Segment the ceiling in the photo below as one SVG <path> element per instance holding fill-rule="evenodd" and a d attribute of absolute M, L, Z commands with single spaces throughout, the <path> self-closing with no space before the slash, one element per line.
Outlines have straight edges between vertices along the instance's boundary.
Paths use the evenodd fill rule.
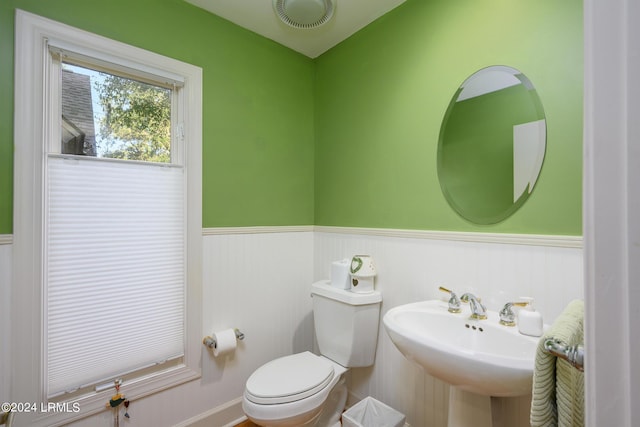
<path fill-rule="evenodd" d="M 335 0 L 335 8 L 334 15 L 329 22 L 317 28 L 311 29 L 295 29 L 283 23 L 275 14 L 272 0 L 184 0 L 247 29 L 277 42 L 311 58 L 315 58 L 375 20 L 401 4 L 407 0 Z"/>

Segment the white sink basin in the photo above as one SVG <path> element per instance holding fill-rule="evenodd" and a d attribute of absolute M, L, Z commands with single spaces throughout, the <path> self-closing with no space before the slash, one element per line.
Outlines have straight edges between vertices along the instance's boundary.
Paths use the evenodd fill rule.
<path fill-rule="evenodd" d="M 535 352 L 539 339 L 519 334 L 517 327 L 500 326 L 498 312 L 488 311 L 488 320 L 471 320 L 469 305 L 463 304 L 463 313 L 455 314 L 449 313 L 447 303 L 439 300 L 430 300 L 396 307 L 388 311 L 383 319 L 385 328 L 392 341 L 405 356 L 423 367 L 429 374 L 463 390 L 486 396 L 518 396 L 531 394 Z"/>

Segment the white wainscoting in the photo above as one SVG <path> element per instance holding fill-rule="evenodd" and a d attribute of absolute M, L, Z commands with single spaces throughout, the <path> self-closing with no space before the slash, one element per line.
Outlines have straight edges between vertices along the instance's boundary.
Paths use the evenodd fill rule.
<path fill-rule="evenodd" d="M 12 268 L 12 253 L 11 236 L 0 235 L 0 267 L 0 402 L 10 402 L 10 390 L 9 390 L 11 370 L 10 359 L 11 324 L 10 313 L 11 284 Z"/>
<path fill-rule="evenodd" d="M 202 379 L 132 402 L 130 409 L 134 425 L 174 426 L 199 425 L 228 425 L 242 417 L 239 402 L 246 379 L 260 365 L 276 357 L 313 348 L 313 332 L 309 286 L 313 281 L 329 278 L 330 262 L 364 252 L 373 256 L 380 272 L 375 285 L 383 292 L 383 313 L 392 307 L 409 302 L 440 297 L 437 286 L 444 285 L 459 291 L 472 291 L 480 295 L 490 308 L 495 309 L 505 301 L 525 295 L 534 297 L 547 322 L 551 322 L 571 299 L 582 298 L 582 250 L 573 243 L 560 247 L 534 243 L 470 242 L 466 239 L 434 237 L 389 232 L 368 234 L 356 229 L 340 229 L 338 233 L 325 228 L 304 227 L 251 229 L 203 230 L 203 337 L 218 329 L 236 327 L 246 334 L 233 357 L 217 360 L 202 346 Z M 370 395 L 405 413 L 412 427 L 446 427 L 448 387 L 405 359 L 392 344 L 381 326 L 375 367 L 352 370 L 350 381 L 351 397 L 357 399 Z M 11 244 L 3 244 L 0 250 L 0 341 L 12 333 L 21 333 L 19 325 L 11 325 L 8 316 L 11 276 Z M 504 425 L 519 427 L 528 425 L 528 399 L 500 399 L 495 402 Z M 10 400 L 8 387 L 10 371 L 8 344 L 2 341 L 0 348 L 0 401 Z M 75 427 L 112 427 L 112 414 L 106 412 L 73 423 Z"/>
<path fill-rule="evenodd" d="M 573 238 L 568 239 L 569 245 L 560 242 L 559 246 L 535 245 L 535 240 L 526 245 L 519 243 L 489 243 L 455 238 L 451 240 L 420 235 L 413 237 L 396 237 L 404 234 L 368 235 L 341 230 L 337 233 L 316 231 L 314 241 L 314 280 L 329 278 L 331 261 L 348 258 L 355 254 L 369 254 L 374 258 L 378 271 L 375 287 L 383 292 L 382 314 L 394 306 L 427 299 L 440 298 L 446 295 L 438 291 L 438 286 L 442 285 L 459 292 L 470 291 L 480 296 L 490 309 L 500 309 L 504 303 L 522 296 L 532 296 L 547 322 L 552 322 L 571 300 L 583 297 L 582 250 Z M 421 368 L 406 360 L 391 342 L 381 324 L 375 364 L 373 368 L 352 370 L 349 386 L 352 398 L 360 399 L 370 395 L 386 403 L 407 415 L 407 421 L 411 426 L 445 427 L 447 422 L 448 386 L 423 372 Z M 529 425 L 529 398 L 500 398 L 493 401 L 494 418 L 499 426 L 524 427 Z"/>
<path fill-rule="evenodd" d="M 202 346 L 202 378 L 191 382 L 132 402 L 130 407 L 131 425 L 164 427 L 168 426 L 204 423 L 217 426 L 232 425 L 243 417 L 239 400 L 247 378 L 257 367 L 276 357 L 313 349 L 313 333 L 309 287 L 313 279 L 313 229 L 307 227 L 307 231 L 242 234 L 221 234 L 209 233 L 203 237 L 203 290 L 202 294 L 203 314 L 201 332 L 203 337 L 216 330 L 237 327 L 245 334 L 234 355 L 226 358 L 214 358 L 210 350 Z M 9 385 L 10 364 L 8 346 L 10 333 L 24 333 L 18 325 L 11 325 L 9 319 L 9 298 L 11 278 L 11 244 L 0 245 L 0 380 L 0 401 L 10 401 Z M 105 412 L 80 420 L 70 425 L 76 427 L 113 427 L 112 411 Z M 18 415 L 16 425 L 21 426 Z"/>

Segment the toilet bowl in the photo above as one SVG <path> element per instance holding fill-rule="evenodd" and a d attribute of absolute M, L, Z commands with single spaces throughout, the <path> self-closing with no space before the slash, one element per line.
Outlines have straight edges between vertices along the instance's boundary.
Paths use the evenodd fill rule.
<path fill-rule="evenodd" d="M 347 392 L 344 376 L 349 368 L 371 366 L 374 362 L 377 341 L 381 295 L 378 291 L 360 294 L 332 286 L 328 280 L 312 284 L 314 325 L 320 356 L 307 351 L 275 359 L 258 368 L 247 380 L 242 404 L 244 412 L 253 423 L 266 427 L 339 427 L 341 414 L 345 407 Z"/>
<path fill-rule="evenodd" d="M 243 401 L 243 410 L 251 421 L 261 426 L 272 427 L 332 426 L 339 425 L 339 419 L 346 402 L 347 392 L 344 383 L 344 374 L 348 372 L 346 368 L 324 357 L 308 352 L 304 352 L 279 358 L 269 362 L 256 370 L 247 381 Z"/>

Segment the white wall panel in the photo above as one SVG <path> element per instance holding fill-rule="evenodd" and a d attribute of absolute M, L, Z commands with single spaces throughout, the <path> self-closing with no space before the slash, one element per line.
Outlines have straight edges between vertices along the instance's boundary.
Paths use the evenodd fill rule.
<path fill-rule="evenodd" d="M 552 322 L 570 300 L 582 297 L 582 250 L 577 248 L 472 242 L 307 231 L 236 233 L 207 234 L 203 238 L 203 337 L 218 329 L 238 327 L 247 335 L 233 357 L 216 359 L 202 346 L 202 379 L 132 402 L 130 411 L 134 425 L 172 426 L 207 413 L 240 397 L 247 377 L 259 366 L 273 358 L 313 348 L 313 335 L 309 286 L 313 281 L 330 278 L 330 262 L 360 253 L 373 255 L 379 271 L 375 286 L 383 292 L 382 313 L 397 305 L 441 296 L 436 287 L 444 285 L 459 291 L 474 291 L 494 310 L 508 300 L 526 295 L 535 297 L 546 322 Z M 407 414 L 407 421 L 414 427 L 446 427 L 449 386 L 423 372 L 421 368 L 407 361 L 391 342 L 381 326 L 375 367 L 352 370 L 350 377 L 350 392 L 355 399 L 370 395 Z M 9 324 L 7 315 L 11 273 L 11 244 L 0 246 L 0 341 L 19 328 Z M 493 407 L 499 419 L 514 427 L 528 425 L 528 399 L 498 399 Z M 9 353 L 3 340 L 0 350 L 0 400 L 8 400 Z M 74 423 L 75 427 L 108 427 L 113 425 L 111 414 L 106 412 Z"/>
<path fill-rule="evenodd" d="M 10 401 L 10 392 L 9 388 L 11 371 L 10 356 L 11 327 L 10 316 L 11 279 L 12 273 L 12 244 L 0 244 L 0 402 L 5 402 Z"/>
<path fill-rule="evenodd" d="M 382 314 L 398 305 L 428 299 L 446 297 L 437 287 L 443 285 L 459 293 L 470 291 L 481 297 L 490 309 L 499 310 L 504 303 L 522 296 L 533 296 L 547 323 L 551 323 L 571 300 L 583 297 L 582 249 L 576 248 L 495 243 L 469 242 L 322 232 L 316 232 L 314 245 L 315 275 L 314 280 L 329 278 L 331 262 L 358 254 L 369 254 L 374 258 L 379 273 L 376 279 L 376 287 L 383 295 Z M 405 413 L 411 426 L 445 427 L 447 422 L 448 386 L 423 372 L 421 368 L 406 360 L 389 339 L 381 323 L 375 364 L 374 368 L 356 369 L 351 372 L 350 391 L 354 397 L 359 399 L 371 395 Z M 494 399 L 494 414 L 503 426 L 528 426 L 528 398 L 508 399 Z"/>

